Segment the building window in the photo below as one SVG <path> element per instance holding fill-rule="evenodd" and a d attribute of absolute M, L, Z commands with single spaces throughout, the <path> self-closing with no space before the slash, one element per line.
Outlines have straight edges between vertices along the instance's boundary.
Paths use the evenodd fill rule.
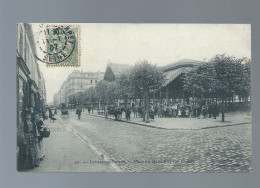
<path fill-rule="evenodd" d="M 91 85 L 93 81 L 94 80 L 90 80 Z"/>

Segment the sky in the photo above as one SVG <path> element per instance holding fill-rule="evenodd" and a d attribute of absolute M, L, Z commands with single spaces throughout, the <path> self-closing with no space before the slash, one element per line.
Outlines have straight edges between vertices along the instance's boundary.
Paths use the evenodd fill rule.
<path fill-rule="evenodd" d="M 106 67 L 108 62 L 133 65 L 138 61 L 147 60 L 153 64 L 157 64 L 157 66 L 161 66 L 176 62 L 183 59 L 189 59 L 201 61 L 209 60 L 217 54 L 225 54 L 239 58 L 246 57 L 251 59 L 251 24 L 107 24 L 98 23 L 100 24 L 88 23 L 89 24 L 77 23 L 80 27 L 81 33 L 80 37 L 81 59 L 81 67 L 48 67 L 43 63 L 38 61 L 41 70 L 45 79 L 47 98 L 48 103 L 53 102 L 53 96 L 59 89 L 62 84 L 73 70 L 92 71 L 92 72 L 99 71 L 105 72 Z M 32 24 L 34 32 L 34 37 L 36 42 L 40 30 L 39 23 Z M 36 53 L 41 53 L 39 49 Z"/>

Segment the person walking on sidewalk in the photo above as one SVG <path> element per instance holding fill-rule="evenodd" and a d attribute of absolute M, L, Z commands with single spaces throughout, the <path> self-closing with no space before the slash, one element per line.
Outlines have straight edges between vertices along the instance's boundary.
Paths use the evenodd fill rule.
<path fill-rule="evenodd" d="M 76 110 L 76 114 L 78 115 L 78 119 L 82 118 L 81 117 L 81 114 L 82 110 L 80 106 L 78 106 Z"/>

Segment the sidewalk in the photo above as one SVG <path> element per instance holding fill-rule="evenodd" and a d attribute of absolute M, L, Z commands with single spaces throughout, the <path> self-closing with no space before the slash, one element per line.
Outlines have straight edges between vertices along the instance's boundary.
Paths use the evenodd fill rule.
<path fill-rule="evenodd" d="M 121 121 L 123 122 L 145 126 L 156 128 L 173 130 L 178 129 L 188 129 L 186 130 L 194 129 L 200 129 L 213 128 L 225 126 L 230 126 L 234 125 L 247 124 L 251 123 L 252 119 L 252 117 L 242 112 L 233 112 L 231 113 L 226 113 L 225 116 L 225 122 L 221 122 L 221 113 L 220 116 L 216 118 L 218 119 L 209 118 L 205 118 L 205 120 L 203 117 L 199 119 L 195 118 L 177 118 L 179 117 L 172 118 L 174 117 L 168 118 L 155 118 L 154 122 L 147 123 L 143 122 L 142 118 L 133 118 L 133 114 L 131 114 L 131 119 L 130 121 L 126 121 L 124 112 L 122 115 L 122 117 Z M 88 114 L 87 112 L 82 112 L 85 114 L 98 117 L 104 118 L 104 115 L 99 115 L 96 113 L 91 114 L 93 113 Z M 114 117 L 109 115 L 109 119 L 114 119 Z"/>
<path fill-rule="evenodd" d="M 45 156 L 44 160 L 40 162 L 40 165 L 31 170 L 27 170 L 27 172 L 87 172 L 113 172 L 116 170 L 106 163 L 95 164 L 95 165 L 89 163 L 90 160 L 104 161 L 104 159 L 91 148 L 89 144 L 84 142 L 82 138 L 71 129 L 69 125 L 64 126 L 64 123 L 60 117 L 56 115 L 57 120 L 53 123 L 48 120 L 44 121 L 45 125 L 49 127 L 51 132 L 49 138 L 43 138 L 43 144 Z"/>

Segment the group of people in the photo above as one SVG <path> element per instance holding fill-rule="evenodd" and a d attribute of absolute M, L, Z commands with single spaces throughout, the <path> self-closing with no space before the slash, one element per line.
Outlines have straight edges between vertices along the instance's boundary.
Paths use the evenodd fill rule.
<path fill-rule="evenodd" d="M 38 167 L 40 163 L 44 158 L 45 156 L 43 148 L 43 137 L 44 137 L 43 133 L 45 129 L 44 121 L 43 118 L 45 118 L 38 113 L 38 112 L 26 109 L 21 114 L 23 129 L 23 135 L 22 139 L 19 144 L 18 167 L 19 170 L 33 169 L 34 167 Z"/>
<path fill-rule="evenodd" d="M 145 115 L 148 115 L 150 117 L 151 121 L 154 121 L 155 117 L 161 118 L 163 117 L 167 118 L 172 117 L 185 117 L 204 118 L 211 117 L 215 118 L 219 115 L 220 111 L 218 106 L 214 104 L 188 104 L 184 102 L 182 103 L 168 103 L 160 104 L 158 103 L 154 105 L 151 104 L 147 112 L 143 105 L 140 106 L 136 105 L 132 105 L 130 108 L 130 105 L 118 107 L 109 105 L 106 105 L 104 109 L 105 118 L 107 119 L 109 114 L 110 115 L 114 115 L 116 120 L 121 118 L 123 112 L 125 112 L 125 116 L 126 120 L 130 121 L 131 115 L 131 113 L 133 113 L 133 117 L 136 118 L 141 118 L 145 119 Z"/>
<path fill-rule="evenodd" d="M 165 117 L 188 117 L 201 118 L 201 116 L 204 118 L 209 117 L 211 118 L 212 117 L 216 119 L 219 113 L 219 106 L 218 106 L 214 104 L 196 104 L 178 103 L 166 103 L 163 105 L 158 104 L 154 106 L 151 106 L 151 108 L 154 114 L 158 116 L 158 118 Z"/>

